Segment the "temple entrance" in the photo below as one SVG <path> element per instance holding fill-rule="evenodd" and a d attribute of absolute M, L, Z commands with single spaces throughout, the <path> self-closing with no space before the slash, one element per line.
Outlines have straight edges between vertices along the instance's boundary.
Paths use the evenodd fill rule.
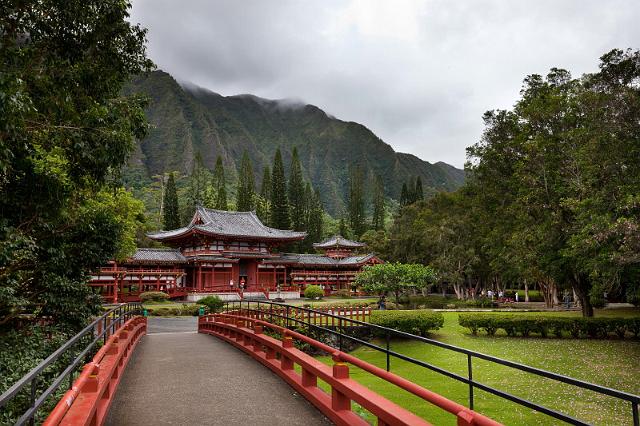
<path fill-rule="evenodd" d="M 239 259 L 239 284 L 244 283 L 244 290 L 254 289 L 258 287 L 257 278 L 257 264 L 256 260 L 252 259 Z"/>

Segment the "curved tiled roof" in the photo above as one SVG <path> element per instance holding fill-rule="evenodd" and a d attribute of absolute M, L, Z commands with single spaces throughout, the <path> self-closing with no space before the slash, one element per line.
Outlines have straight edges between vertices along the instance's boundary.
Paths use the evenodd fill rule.
<path fill-rule="evenodd" d="M 198 207 L 190 224 L 186 227 L 171 230 L 148 234 L 149 237 L 156 240 L 167 240 L 196 232 L 223 237 L 254 238 L 266 240 L 285 240 L 289 241 L 300 240 L 306 237 L 306 233 L 287 230 L 282 230 L 268 227 L 263 224 L 254 212 L 239 212 L 215 210 L 202 207 Z"/>
<path fill-rule="evenodd" d="M 295 265 L 342 266 L 362 265 L 376 256 L 372 253 L 366 255 L 352 256 L 341 258 L 334 258 L 322 255 L 312 254 L 306 254 L 284 253 L 279 257 L 271 259 L 266 259 L 263 263 L 273 263 L 278 264 L 285 263 Z"/>
<path fill-rule="evenodd" d="M 316 248 L 331 248 L 338 247 L 353 248 L 357 248 L 364 247 L 366 244 L 359 242 L 349 240 L 339 235 L 336 235 L 320 243 L 315 243 L 312 245 Z"/>
<path fill-rule="evenodd" d="M 134 254 L 128 259 L 128 262 L 133 263 L 186 263 L 186 258 L 177 249 L 159 248 L 138 248 Z"/>

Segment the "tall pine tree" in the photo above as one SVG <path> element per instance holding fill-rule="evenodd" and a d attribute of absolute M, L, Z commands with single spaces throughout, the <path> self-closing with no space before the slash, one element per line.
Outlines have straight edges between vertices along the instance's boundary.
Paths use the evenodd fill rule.
<path fill-rule="evenodd" d="M 271 196 L 270 217 L 271 217 L 270 226 L 279 229 L 289 229 L 290 227 L 289 208 L 287 194 L 287 186 L 282 158 L 280 149 L 278 148 L 275 155 L 274 160 L 271 182 L 272 182 Z"/>
<path fill-rule="evenodd" d="M 424 200 L 424 194 L 421 177 L 417 176 L 416 180 L 415 191 L 415 201 L 420 201 Z"/>
<path fill-rule="evenodd" d="M 402 186 L 402 188 L 400 198 L 400 207 L 404 207 L 411 203 L 410 202 L 410 201 L 408 189 L 406 182 L 404 182 Z"/>
<path fill-rule="evenodd" d="M 365 204 L 364 199 L 364 175 L 361 166 L 353 166 L 350 171 L 349 188 L 348 207 L 349 223 L 355 238 L 359 238 L 366 230 Z"/>
<path fill-rule="evenodd" d="M 373 202 L 373 208 L 372 227 L 376 230 L 380 230 L 384 229 L 385 205 L 384 183 L 381 174 L 376 176 L 374 191 Z"/>
<path fill-rule="evenodd" d="M 303 231 L 305 228 L 305 189 L 300 162 L 298 155 L 297 148 L 294 147 L 292 154 L 289 180 L 288 183 L 288 197 L 290 208 L 290 214 L 291 224 L 294 230 L 299 231 Z"/>
<path fill-rule="evenodd" d="M 309 209 L 308 213 L 307 230 L 308 235 L 307 239 L 309 243 L 307 249 L 310 250 L 314 242 L 320 242 L 323 234 L 324 220 L 324 209 L 320 198 L 320 194 L 318 190 L 314 190 L 310 195 Z"/>
<path fill-rule="evenodd" d="M 255 190 L 254 177 L 251 162 L 247 151 L 245 150 L 242 157 L 237 190 L 237 197 L 236 210 L 241 211 L 253 211 L 255 207 Z"/>
<path fill-rule="evenodd" d="M 256 213 L 262 222 L 266 224 L 270 224 L 270 219 L 269 214 L 270 210 L 269 208 L 270 204 L 271 184 L 271 172 L 269 166 L 265 166 L 263 173 L 261 188 L 259 196 L 257 197 L 256 206 Z"/>
<path fill-rule="evenodd" d="M 197 153 L 194 158 L 191 174 L 189 177 L 187 195 L 187 203 L 185 211 L 183 213 L 185 219 L 189 219 L 195 210 L 196 206 L 200 205 L 204 202 L 207 183 L 209 177 L 209 173 L 205 167 L 200 153 Z"/>
<path fill-rule="evenodd" d="M 218 156 L 216 162 L 213 179 L 214 186 L 216 189 L 216 200 L 214 208 L 220 210 L 227 210 L 228 208 L 226 190 L 226 182 L 224 168 L 221 156 Z"/>
<path fill-rule="evenodd" d="M 166 230 L 176 229 L 180 227 L 179 209 L 179 205 L 175 180 L 174 174 L 172 171 L 169 175 L 166 187 L 163 205 L 163 228 Z"/>

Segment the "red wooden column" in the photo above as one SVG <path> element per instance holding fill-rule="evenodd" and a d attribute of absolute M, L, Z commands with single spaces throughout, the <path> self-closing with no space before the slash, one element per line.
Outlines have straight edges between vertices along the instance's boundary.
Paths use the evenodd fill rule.
<path fill-rule="evenodd" d="M 200 264 L 198 264 L 198 271 L 197 288 L 198 290 L 202 290 L 202 268 Z"/>

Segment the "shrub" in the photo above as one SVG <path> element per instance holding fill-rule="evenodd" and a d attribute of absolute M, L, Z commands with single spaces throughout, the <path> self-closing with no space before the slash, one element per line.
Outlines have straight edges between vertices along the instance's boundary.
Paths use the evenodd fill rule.
<path fill-rule="evenodd" d="M 428 334 L 429 331 L 438 329 L 442 327 L 444 323 L 444 318 L 441 313 L 437 312 L 417 310 L 411 311 L 372 311 L 370 319 L 370 323 L 404 332 L 423 336 Z"/>
<path fill-rule="evenodd" d="M 203 305 L 207 307 L 210 313 L 219 312 L 224 305 L 224 301 L 217 296 L 211 295 L 201 299 L 196 303 Z"/>
<path fill-rule="evenodd" d="M 146 302 L 160 302 L 167 301 L 169 298 L 168 294 L 158 291 L 151 291 L 149 292 L 144 292 L 139 295 L 140 299 L 143 303 Z"/>
<path fill-rule="evenodd" d="M 637 307 L 640 306 L 640 285 L 639 285 L 635 287 L 630 286 L 627 290 L 626 294 L 626 298 L 627 302 Z"/>
<path fill-rule="evenodd" d="M 321 298 L 324 294 L 324 292 L 319 286 L 315 285 L 311 285 L 307 286 L 304 292 L 304 296 L 309 299 Z"/>
<path fill-rule="evenodd" d="M 341 298 L 343 298 L 347 299 L 352 298 L 351 291 L 347 289 L 341 289 L 337 291 L 336 291 L 335 295 Z"/>
<path fill-rule="evenodd" d="M 558 337 L 569 335 L 575 338 L 581 337 L 600 338 L 607 338 L 611 333 L 623 339 L 629 332 L 637 337 L 640 333 L 640 318 L 585 318 L 541 316 L 518 314 L 491 314 L 473 313 L 473 314 L 459 314 L 459 324 L 469 329 L 472 334 L 476 335 L 480 329 L 492 337 L 500 328 L 509 336 L 515 336 L 520 335 L 527 338 L 532 333 L 536 333 L 544 337 L 551 335 Z"/>

